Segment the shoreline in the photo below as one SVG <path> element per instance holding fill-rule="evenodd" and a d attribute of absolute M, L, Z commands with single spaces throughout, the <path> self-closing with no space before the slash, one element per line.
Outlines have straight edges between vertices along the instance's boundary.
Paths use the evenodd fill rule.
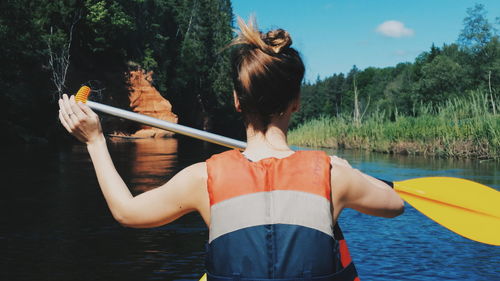
<path fill-rule="evenodd" d="M 500 115 L 489 118 L 478 118 L 468 126 L 457 126 L 448 120 L 438 118 L 402 117 L 395 122 L 375 120 L 368 120 L 357 127 L 348 119 L 342 118 L 326 117 L 309 121 L 290 131 L 289 136 L 290 144 L 298 146 L 330 148 L 331 149 L 356 149 L 389 154 L 414 155 L 453 158 L 472 158 L 482 160 L 493 160 L 500 161 Z"/>
<path fill-rule="evenodd" d="M 492 160 L 500 162 L 500 156 L 492 156 L 479 154 L 476 150 L 467 151 L 459 150 L 450 151 L 444 150 L 442 146 L 434 146 L 427 144 L 414 142 L 414 143 L 407 142 L 395 143 L 389 144 L 387 147 L 383 146 L 372 145 L 344 143 L 334 143 L 331 145 L 324 145 L 326 144 L 319 145 L 307 142 L 303 143 L 290 142 L 291 145 L 303 147 L 311 149 L 329 149 L 340 150 L 363 151 L 370 153 L 380 153 L 390 155 L 423 156 L 421 157 L 434 157 L 446 159 L 474 159 L 482 161 L 488 161 Z M 472 144 L 464 144 L 468 146 Z M 460 144 L 455 145 L 460 147 Z"/>
<path fill-rule="evenodd" d="M 489 96 L 478 91 L 470 93 L 467 97 L 451 99 L 439 106 L 433 107 L 424 105 L 416 106 L 412 116 L 404 115 L 387 116 L 384 112 L 375 111 L 362 120 L 355 121 L 351 114 L 336 117 L 330 116 L 324 116 L 304 122 L 289 132 L 289 140 L 291 144 L 296 145 L 335 148 L 359 149 L 390 154 L 418 155 L 453 158 L 472 158 L 482 160 L 493 160 L 500 161 L 500 114 L 496 114 L 495 108 L 500 108 L 500 103 L 489 99 Z"/>

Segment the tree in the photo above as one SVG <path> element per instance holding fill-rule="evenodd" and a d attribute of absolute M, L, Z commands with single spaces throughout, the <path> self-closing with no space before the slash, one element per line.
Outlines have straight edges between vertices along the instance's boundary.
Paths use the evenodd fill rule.
<path fill-rule="evenodd" d="M 439 55 L 430 63 L 423 66 L 422 71 L 422 78 L 419 82 L 419 92 L 422 99 L 425 103 L 431 102 L 435 104 L 438 104 L 452 97 L 462 93 L 463 90 L 462 85 L 462 80 L 464 75 L 462 67 L 459 64 L 448 57 L 443 55 Z"/>
<path fill-rule="evenodd" d="M 486 46 L 486 45 L 491 39 L 493 35 L 493 27 L 489 22 L 486 17 L 487 12 L 482 4 L 477 4 L 473 7 L 467 9 L 467 15 L 463 21 L 464 27 L 460 33 L 458 41 L 462 47 L 470 49 L 474 52 L 477 52 Z"/>
<path fill-rule="evenodd" d="M 0 2 L 0 38 L 2 45 L 0 56 L 0 86 L 2 90 L 0 100 L 6 109 L 1 114 L 3 127 L 12 128 L 12 142 L 28 141 L 33 136 L 45 136 L 57 133 L 57 104 L 53 100 L 54 87 L 59 92 L 74 92 L 83 83 L 90 83 L 90 87 L 106 89 L 101 98 L 104 103 L 125 108 L 129 105 L 128 94 L 127 73 L 137 66 L 154 72 L 154 82 L 159 91 L 172 102 L 174 110 L 185 124 L 208 128 L 212 119 L 222 115 L 217 109 L 229 107 L 223 102 L 231 93 L 228 53 L 219 51 L 232 39 L 232 8 L 229 0 L 199 0 L 187 1 L 165 0 L 97 0 L 71 1 L 13 0 Z M 103 126 L 111 130 L 124 128 L 129 125 L 114 118 L 105 118 L 105 123 L 118 122 L 119 127 Z M 77 24 L 75 15 L 79 15 L 81 10 L 81 17 Z M 51 77 L 57 84 L 51 86 Z"/>
<path fill-rule="evenodd" d="M 180 119 L 183 123 L 209 130 L 213 127 L 214 116 L 219 109 L 223 108 L 222 100 L 227 100 L 231 105 L 231 84 L 229 70 L 229 53 L 222 51 L 232 38 L 232 10 L 229 0 L 196 0 L 194 1 L 181 1 L 179 5 L 174 7 L 178 23 L 179 54 L 171 84 L 171 96 L 173 104 L 180 112 Z"/>
<path fill-rule="evenodd" d="M 52 72 L 52 80 L 57 90 L 58 98 L 61 98 L 66 87 L 65 85 L 68 69 L 70 65 L 70 53 L 74 30 L 77 23 L 81 17 L 81 10 L 76 10 L 74 16 L 73 20 L 68 28 L 67 35 L 63 30 L 59 29 L 55 32 L 53 26 L 50 27 L 50 34 L 44 36 L 47 45 L 48 61 L 49 66 Z"/>
<path fill-rule="evenodd" d="M 491 43 L 493 39 L 498 38 L 495 34 L 495 30 L 486 17 L 487 13 L 483 5 L 477 4 L 473 7 L 467 9 L 467 15 L 464 19 L 464 27 L 459 37 L 458 41 L 462 49 L 468 54 L 464 58 L 464 65 L 471 65 L 471 75 L 470 73 L 472 83 L 475 87 L 486 88 L 490 80 L 490 71 L 497 56 L 496 51 L 495 43 Z"/>

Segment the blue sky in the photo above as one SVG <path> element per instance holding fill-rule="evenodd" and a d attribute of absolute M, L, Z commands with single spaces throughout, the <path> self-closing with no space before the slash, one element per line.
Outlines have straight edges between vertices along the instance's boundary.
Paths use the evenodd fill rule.
<path fill-rule="evenodd" d="M 266 31 L 278 27 L 287 30 L 292 35 L 293 46 L 300 51 L 306 65 L 306 79 L 313 82 L 318 75 L 322 78 L 341 72 L 347 72 L 355 65 L 362 69 L 371 66 L 380 67 L 393 66 L 400 62 L 413 61 L 418 54 L 429 49 L 432 43 L 440 47 L 444 43 L 452 43 L 456 41 L 463 26 L 463 20 L 466 15 L 466 9 L 477 3 L 483 4 L 488 12 L 488 18 L 493 24 L 495 17 L 500 16 L 500 0 L 382 0 L 345 0 L 341 1 L 327 0 L 232 0 L 234 14 L 247 19 L 250 14 L 255 13 L 260 30 Z"/>

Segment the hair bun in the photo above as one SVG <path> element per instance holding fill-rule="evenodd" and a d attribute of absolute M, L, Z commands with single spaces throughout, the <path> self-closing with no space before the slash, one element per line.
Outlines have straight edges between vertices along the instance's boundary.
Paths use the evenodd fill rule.
<path fill-rule="evenodd" d="M 283 49 L 287 48 L 292 44 L 292 40 L 288 32 L 282 29 L 277 29 L 268 32 L 263 36 L 263 40 L 270 48 L 273 52 L 277 54 L 281 52 Z"/>

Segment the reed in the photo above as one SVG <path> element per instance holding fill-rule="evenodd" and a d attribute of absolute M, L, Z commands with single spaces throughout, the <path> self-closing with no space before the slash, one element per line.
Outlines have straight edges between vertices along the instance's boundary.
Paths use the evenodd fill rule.
<path fill-rule="evenodd" d="M 329 117 L 323 117 L 306 122 L 291 130 L 288 136 L 291 144 L 301 146 L 359 149 L 388 153 L 414 154 L 489 159 L 495 159 L 500 160 L 500 114 L 493 114 L 493 106 L 487 95 L 479 91 L 474 91 L 469 93 L 464 97 L 452 99 L 438 106 L 420 104 L 415 106 L 413 112 L 414 116 L 397 115 L 391 119 L 383 112 L 377 111 L 365 117 L 359 126 L 354 126 L 354 120 L 351 116 Z M 499 109 L 500 104 L 498 100 L 494 102 Z"/>

